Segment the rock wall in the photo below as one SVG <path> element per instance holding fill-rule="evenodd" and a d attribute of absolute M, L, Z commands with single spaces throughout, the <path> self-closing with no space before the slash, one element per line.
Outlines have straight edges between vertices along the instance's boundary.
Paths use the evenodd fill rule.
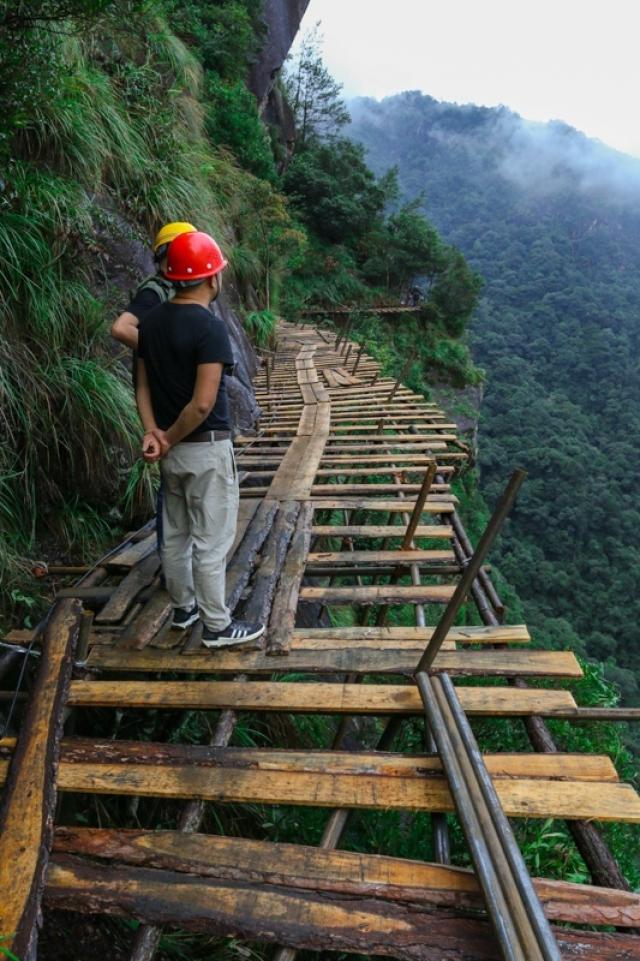
<path fill-rule="evenodd" d="M 289 51 L 310 0 L 264 0 L 263 18 L 266 28 L 266 38 L 259 56 L 250 71 L 249 86 L 261 105 L 261 109 L 265 107 L 276 77 Z"/>

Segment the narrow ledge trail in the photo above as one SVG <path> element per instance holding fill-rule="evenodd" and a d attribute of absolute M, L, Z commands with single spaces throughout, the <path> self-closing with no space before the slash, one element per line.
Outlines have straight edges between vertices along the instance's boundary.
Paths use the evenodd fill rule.
<path fill-rule="evenodd" d="M 279 323 L 277 349 L 257 377 L 256 394 L 263 413 L 256 435 L 235 438 L 242 495 L 237 536 L 227 561 L 227 591 L 230 608 L 267 622 L 267 632 L 254 646 L 211 652 L 202 646 L 198 624 L 186 634 L 169 629 L 170 600 L 161 587 L 153 521 L 122 543 L 72 588 L 61 589 L 40 634 L 15 629 L 4 640 L 20 654 L 26 645 L 42 651 L 39 669 L 28 699 L 19 702 L 21 721 L 17 736 L 0 739 L 0 944 L 25 961 L 36 957 L 41 904 L 96 915 L 117 915 L 141 921 L 131 960 L 152 959 L 163 925 L 275 944 L 280 961 L 303 949 L 371 954 L 423 961 L 485 961 L 489 959 L 627 961 L 640 956 L 640 895 L 628 891 L 596 822 L 640 822 L 640 798 L 606 756 L 563 754 L 556 749 L 543 719 L 629 719 L 635 712 L 581 708 L 561 682 L 582 675 L 572 652 L 533 649 L 526 625 L 503 624 L 504 610 L 482 562 L 482 540 L 475 553 L 462 527 L 450 481 L 467 456 L 444 412 L 397 381 L 387 379 L 361 346 L 314 326 Z M 78 709 L 220 711 L 209 745 L 74 737 L 74 712 Z M 205 804 L 312 806 L 332 810 L 319 847 L 200 833 Z M 439 864 L 339 850 L 345 825 L 360 809 L 430 811 Z M 587 886 L 527 875 L 507 818 L 565 819 L 595 883 Z M 67 824 L 57 798 L 74 794 L 184 800 L 174 830 L 86 827 Z M 330 714 L 341 718 L 334 743 L 316 751 L 229 746 L 239 714 Z M 520 718 L 533 746 L 527 753 L 480 754 L 466 716 Z M 469 844 L 474 871 L 449 865 L 446 813 L 457 812 Z M 425 719 L 426 752 L 409 756 L 391 750 L 401 725 L 411 716 Z M 367 715 L 382 720 L 382 733 L 375 750 L 345 739 L 349 719 Z M 353 606 L 359 626 L 305 628 L 304 620 L 326 625 L 340 605 Z M 416 623 L 398 627 L 385 623 L 392 605 L 412 605 Z M 476 604 L 481 626 L 453 626 L 461 600 Z M 465 678 L 494 678 L 493 686 L 465 686 Z M 544 689 L 526 684 L 540 677 L 553 683 Z"/>

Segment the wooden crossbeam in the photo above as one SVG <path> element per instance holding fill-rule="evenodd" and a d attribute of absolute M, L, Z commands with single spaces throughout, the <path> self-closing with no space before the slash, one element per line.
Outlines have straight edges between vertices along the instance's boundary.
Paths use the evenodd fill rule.
<path fill-rule="evenodd" d="M 438 757 L 329 752 L 274 751 L 262 749 L 218 749 L 131 742 L 69 741 L 63 741 L 58 780 L 60 790 L 121 795 L 187 798 L 195 796 L 226 803 L 267 803 L 308 806 L 453 812 L 454 806 Z M 614 820 L 640 824 L 640 799 L 631 786 L 620 783 L 609 758 L 586 755 L 486 755 L 485 762 L 507 815 L 517 817 Z M 6 775 L 8 760 L 0 763 L 0 782 Z"/>
<path fill-rule="evenodd" d="M 388 715 L 422 715 L 423 709 L 419 694 L 414 685 L 396 685 L 325 683 L 196 681 L 73 681 L 71 686 L 68 704 L 80 707 L 108 707 L 199 710 L 224 710 L 321 714 Z M 464 709 L 473 716 L 524 716 L 571 717 L 576 715 L 578 709 L 569 691 L 527 689 L 523 691 L 508 687 L 457 687 L 459 698 Z"/>
<path fill-rule="evenodd" d="M 104 645 L 96 645 L 89 654 L 88 666 L 99 670 L 169 672 L 271 674 L 278 669 L 278 659 L 255 651 L 217 650 L 215 655 L 205 650 L 187 655 L 157 650 L 127 652 L 126 656 Z M 510 650 L 502 651 L 441 651 L 434 664 L 435 672 L 442 671 L 457 676 L 578 678 L 582 676 L 580 665 L 571 651 L 528 651 Z M 311 674 L 341 673 L 362 675 L 391 674 L 413 676 L 417 663 L 416 650 L 378 648 L 372 644 L 335 647 L 324 649 L 312 641 L 308 645 L 295 640 L 285 663 L 287 672 Z"/>
<path fill-rule="evenodd" d="M 372 897 L 343 896 L 288 887 L 275 888 L 260 883 L 199 877 L 177 872 L 118 865 L 99 865 L 68 856 L 57 855 L 49 873 L 47 900 L 51 907 L 84 912 L 94 916 L 97 910 L 130 917 L 133 909 L 138 920 L 150 923 L 168 923 L 183 929 L 237 937 L 240 931 L 245 939 L 325 951 L 328 944 L 335 950 L 373 956 L 388 955 L 406 961 L 461 961 L 499 961 L 499 954 L 488 925 L 481 921 L 444 915 Z M 555 932 L 562 951 L 563 961 L 624 961 L 633 957 L 638 940 L 632 935 L 606 934 L 557 928 Z"/>
<path fill-rule="evenodd" d="M 427 604 L 431 603 L 446 604 L 451 598 L 456 588 L 452 585 L 413 585 L 384 584 L 378 585 L 319 586 L 321 587 L 307 586 L 301 588 L 299 598 L 301 602 L 319 602 L 326 605 L 365 605 L 392 604 Z"/>
<path fill-rule="evenodd" d="M 57 828 L 53 852 L 97 857 L 117 862 L 228 880 L 243 880 L 349 896 L 358 895 L 399 902 L 476 910 L 482 906 L 478 884 L 472 872 L 465 869 L 393 857 L 345 851 L 329 851 L 296 844 L 277 844 L 240 838 L 163 831 L 109 830 L 78 828 Z M 640 894 L 580 884 L 537 879 L 533 882 L 550 919 L 572 923 L 628 926 L 640 924 Z"/>

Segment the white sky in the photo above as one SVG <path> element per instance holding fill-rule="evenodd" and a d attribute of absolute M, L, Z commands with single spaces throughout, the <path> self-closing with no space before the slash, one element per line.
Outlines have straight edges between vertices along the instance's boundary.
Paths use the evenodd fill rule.
<path fill-rule="evenodd" d="M 303 31 L 319 20 L 324 38 L 324 60 L 331 74 L 344 85 L 345 96 L 363 95 L 378 98 L 406 90 L 420 90 L 440 100 L 491 106 L 503 104 L 530 120 L 560 119 L 620 150 L 640 156 L 640 2 L 632 0 L 383 0 L 311 0 L 303 22 Z"/>

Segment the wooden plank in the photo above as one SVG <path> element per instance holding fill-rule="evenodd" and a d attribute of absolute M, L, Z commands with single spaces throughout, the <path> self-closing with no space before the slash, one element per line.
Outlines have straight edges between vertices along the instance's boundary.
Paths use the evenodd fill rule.
<path fill-rule="evenodd" d="M 294 437 L 282 459 L 270 486 L 269 497 L 273 499 L 284 500 L 291 496 L 291 487 L 295 483 L 300 465 L 304 462 L 307 455 L 307 449 L 311 439 L 311 435 L 301 435 Z"/>
<path fill-rule="evenodd" d="M 151 554 L 157 549 L 157 537 L 155 529 L 144 538 L 125 547 L 121 550 L 110 557 L 104 564 L 109 570 L 125 568 L 131 568 Z"/>
<path fill-rule="evenodd" d="M 303 576 L 310 547 L 313 509 L 307 502 L 300 510 L 291 544 L 284 563 L 268 624 L 267 653 L 271 655 L 280 655 L 288 653 L 294 628 L 301 581 Z"/>
<path fill-rule="evenodd" d="M 232 558 L 236 550 L 239 546 L 261 502 L 257 497 L 256 499 L 244 499 L 239 503 L 238 516 L 234 541 L 227 557 L 227 562 Z"/>
<path fill-rule="evenodd" d="M 416 498 L 385 498 L 377 500 L 366 498 L 338 497 L 334 499 L 328 498 L 320 498 L 312 503 L 316 510 L 338 509 L 343 510 L 364 510 L 374 512 L 404 513 L 411 512 L 416 502 Z M 449 490 L 449 484 L 433 484 L 432 489 L 434 493 L 429 495 L 427 504 L 458 503 L 458 499 L 453 495 L 445 492 Z M 337 493 L 340 488 L 336 488 Z"/>
<path fill-rule="evenodd" d="M 110 742 L 98 753 L 97 742 L 87 742 L 85 751 L 74 747 L 75 757 L 85 756 L 87 760 L 66 760 L 69 749 L 65 743 L 57 781 L 61 790 L 114 795 L 183 798 L 195 797 L 227 803 L 259 803 L 325 807 L 451 812 L 455 810 L 445 776 L 440 772 L 439 759 L 427 756 L 418 758 L 392 755 L 388 759 L 346 752 L 291 752 L 239 749 L 187 751 L 180 745 L 141 745 L 134 742 L 129 755 L 124 742 Z M 578 754 L 572 767 L 567 756 L 529 754 L 512 759 L 507 755 L 487 756 L 485 761 L 506 814 L 513 817 L 584 819 L 640 823 L 640 799 L 631 786 L 614 781 L 584 780 L 585 756 Z M 553 776 L 543 773 L 551 769 L 543 764 L 551 759 L 558 761 Z M 5 779 L 7 762 L 0 762 L 0 779 Z M 575 769 L 584 779 L 568 779 Z M 156 755 L 156 747 L 164 758 L 161 762 Z M 530 770 L 532 777 L 521 774 Z M 186 755 L 190 763 L 180 760 Z"/>
<path fill-rule="evenodd" d="M 309 498 L 311 489 L 324 449 L 330 425 L 331 408 L 329 404 L 317 404 L 317 411 L 313 434 L 308 439 L 308 443 L 302 461 L 298 463 L 296 472 L 292 479 L 289 487 L 288 496 L 293 499 Z"/>
<path fill-rule="evenodd" d="M 318 587 L 306 586 L 301 588 L 299 598 L 301 602 L 317 602 L 327 605 L 366 605 L 420 603 L 433 603 L 446 604 L 452 597 L 455 589 L 455 585 L 411 585 L 383 584 L 377 585 L 322 586 Z"/>
<path fill-rule="evenodd" d="M 274 524 L 262 550 L 260 560 L 253 581 L 253 588 L 245 609 L 245 616 L 249 623 L 267 624 L 274 595 L 300 510 L 300 503 L 290 499 L 281 506 Z M 263 647 L 266 639 L 264 635 L 250 646 Z M 244 644 L 245 649 L 250 645 Z"/>
<path fill-rule="evenodd" d="M 153 640 L 165 624 L 172 613 L 172 603 L 167 591 L 158 589 L 153 594 L 140 613 L 127 627 L 123 634 L 118 646 L 127 648 L 142 649 Z"/>
<path fill-rule="evenodd" d="M 389 483 L 353 484 L 346 483 L 338 485 L 334 483 L 327 484 L 314 484 L 311 489 L 311 499 L 319 498 L 325 495 L 331 498 L 335 498 L 337 491 L 347 496 L 352 495 L 368 495 L 375 499 L 385 494 L 392 494 L 396 496 L 401 492 L 405 494 L 418 494 L 421 488 L 421 483 L 409 483 L 393 484 Z M 453 468 L 438 464 L 438 474 L 452 473 Z"/>
<path fill-rule="evenodd" d="M 273 888 L 263 885 L 221 881 L 144 868 L 90 864 L 74 857 L 58 855 L 50 870 L 46 901 L 52 907 L 94 914 L 100 912 L 138 918 L 141 922 L 170 924 L 195 931 L 272 942 L 296 948 L 350 952 L 368 956 L 387 955 L 409 961 L 500 961 L 501 956 L 488 923 L 448 915 L 373 898 L 348 898 L 290 888 Z M 564 961 L 629 961 L 636 956 L 638 938 L 633 935 L 597 933 L 556 928 L 554 932 Z"/>
<path fill-rule="evenodd" d="M 329 537 L 378 538 L 402 538 L 405 531 L 404 525 L 314 525 L 312 533 L 317 536 Z M 419 525 L 415 532 L 415 537 L 434 538 L 444 538 L 451 539 L 453 535 L 453 529 L 447 525 Z"/>
<path fill-rule="evenodd" d="M 3 780 L 6 784 L 0 811 L 0 931 L 4 936 L 2 947 L 25 959 L 34 958 L 37 944 L 37 925 L 52 835 L 56 795 L 56 777 L 60 741 L 63 725 L 63 712 L 79 630 L 81 607 L 77 601 L 65 600 L 57 604 L 43 636 L 42 655 L 19 738 L 12 757 L 10 773 L 8 761 L 4 762 Z"/>
<path fill-rule="evenodd" d="M 317 567 L 333 566 L 337 569 L 346 565 L 366 565 L 395 564 L 401 566 L 416 564 L 430 564 L 444 562 L 455 563 L 455 556 L 453 551 L 408 549 L 408 550 L 351 551 L 333 552 L 313 552 L 308 555 L 307 564 L 307 570 L 312 571 Z"/>
<path fill-rule="evenodd" d="M 226 602 L 231 610 L 235 609 L 250 578 L 254 567 L 257 555 L 269 533 L 278 509 L 278 502 L 270 500 L 261 502 L 248 525 L 243 538 L 228 564 L 226 572 Z"/>
<path fill-rule="evenodd" d="M 138 594 L 152 583 L 160 567 L 160 559 L 155 551 L 137 563 L 115 589 L 101 612 L 97 614 L 95 620 L 97 624 L 113 624 L 121 621 Z"/>
<path fill-rule="evenodd" d="M 313 433 L 315 423 L 317 410 L 315 405 L 308 405 L 303 408 L 297 430 L 297 436 L 310 435 Z M 242 463 L 244 463 L 244 458 L 242 458 Z M 261 453 L 259 449 L 257 453 Z"/>
<path fill-rule="evenodd" d="M 383 564 L 396 564 L 400 566 L 407 566 L 413 564 L 455 563 L 456 559 L 453 551 L 423 551 L 417 550 L 377 551 L 316 551 L 307 558 L 307 570 L 312 571 L 317 567 L 324 567 L 328 564 L 340 566 L 358 564 L 378 565 Z"/>
<path fill-rule="evenodd" d="M 388 715 L 422 715 L 423 709 L 419 693 L 414 685 L 394 685 L 327 683 L 191 681 L 72 681 L 68 704 L 75 706 L 202 710 L 235 710 L 239 711 L 326 714 Z M 471 715 L 488 716 L 572 716 L 578 711 L 573 697 L 569 691 L 504 688 L 458 687 L 457 692 L 463 709 Z"/>
<path fill-rule="evenodd" d="M 477 911 L 482 908 L 479 886 L 472 872 L 465 869 L 399 858 L 346 851 L 329 851 L 307 846 L 167 831 L 105 830 L 78 828 L 57 828 L 54 840 L 53 852 L 97 857 L 123 863 L 233 881 L 244 881 L 353 895 L 363 895 L 389 901 L 405 901 L 413 905 L 426 904 Z M 593 925 L 640 926 L 640 893 L 536 878 L 533 883 L 550 920 Z"/>
<path fill-rule="evenodd" d="M 380 645 L 392 648 L 399 643 L 405 641 L 417 647 L 425 648 L 434 631 L 434 627 L 407 626 L 395 627 L 368 626 L 317 628 L 299 628 L 294 631 L 294 644 L 309 645 L 317 645 L 318 649 L 328 649 L 332 647 L 357 644 Z M 454 643 L 471 644 L 481 643 L 486 644 L 527 643 L 532 639 L 526 625 L 516 625 L 478 626 L 474 625 L 454 627 L 447 633 L 446 639 Z"/>
<path fill-rule="evenodd" d="M 273 674 L 275 661 L 261 652 L 243 651 L 215 651 L 215 662 L 211 653 L 200 653 L 187 657 L 149 649 L 139 652 L 127 652 L 126 657 L 106 646 L 92 648 L 88 662 L 89 667 L 103 670 L 160 672 L 227 673 Z M 473 651 L 442 651 L 435 661 L 434 670 L 460 676 L 577 678 L 583 676 L 580 666 L 572 652 L 554 651 Z M 392 674 L 413 676 L 417 663 L 414 650 L 377 649 L 373 646 L 358 646 L 319 650 L 310 644 L 306 646 L 292 646 L 287 662 L 287 671 L 312 674 L 351 673 L 361 675 Z"/>

